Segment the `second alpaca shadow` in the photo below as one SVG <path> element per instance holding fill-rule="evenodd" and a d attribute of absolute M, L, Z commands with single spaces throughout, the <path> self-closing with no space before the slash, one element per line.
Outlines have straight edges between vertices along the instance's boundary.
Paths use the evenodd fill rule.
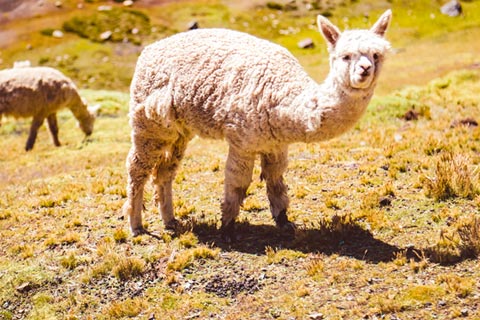
<path fill-rule="evenodd" d="M 226 243 L 220 238 L 220 233 L 214 223 L 196 222 L 193 226 L 193 231 L 202 243 L 212 243 L 226 251 L 236 251 L 260 255 L 265 254 L 265 248 L 269 246 L 273 248 L 292 249 L 307 253 L 317 252 L 329 255 L 336 254 L 347 256 L 372 263 L 387 262 L 393 260 L 397 253 L 405 252 L 407 259 L 419 260 L 422 255 L 421 251 L 412 247 L 402 248 L 388 244 L 376 238 L 368 231 L 353 223 L 336 222 L 334 226 L 321 223 L 317 226 L 299 228 L 294 239 L 284 236 L 274 225 L 255 225 L 247 223 L 238 223 L 236 231 L 239 238 L 235 243 Z"/>

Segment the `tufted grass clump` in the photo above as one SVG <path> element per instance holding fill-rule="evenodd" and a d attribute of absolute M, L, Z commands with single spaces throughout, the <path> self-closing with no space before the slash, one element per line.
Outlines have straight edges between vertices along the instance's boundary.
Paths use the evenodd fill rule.
<path fill-rule="evenodd" d="M 69 270 L 74 270 L 79 264 L 79 260 L 73 252 L 66 256 L 62 257 L 60 261 L 61 266 Z"/>
<path fill-rule="evenodd" d="M 69 232 L 65 234 L 60 240 L 61 243 L 67 245 L 71 245 L 76 243 L 80 241 L 80 234 L 76 232 Z"/>
<path fill-rule="evenodd" d="M 113 275 L 120 280 L 123 281 L 139 276 L 144 272 L 145 268 L 145 262 L 143 259 L 135 258 L 127 258 L 118 261 L 117 265 L 113 267 L 112 272 Z"/>
<path fill-rule="evenodd" d="M 167 268 L 169 270 L 176 271 L 180 271 L 192 265 L 195 260 L 204 259 L 215 259 L 218 255 L 221 249 L 213 249 L 206 247 L 201 247 L 191 248 L 176 255 L 171 262 L 168 263 Z"/>
<path fill-rule="evenodd" d="M 110 304 L 107 308 L 106 313 L 114 319 L 117 319 L 127 317 L 132 318 L 130 317 L 135 317 L 148 307 L 147 303 L 144 299 L 140 298 L 134 298 L 132 299 L 127 299 L 123 301 L 115 301 Z"/>
<path fill-rule="evenodd" d="M 180 245 L 185 248 L 191 248 L 195 247 L 198 243 L 198 239 L 192 232 L 188 232 L 181 235 L 180 234 L 179 241 Z"/>
<path fill-rule="evenodd" d="M 438 201 L 441 201 L 457 197 L 468 199 L 473 199 L 478 193 L 478 188 L 476 184 L 477 176 L 469 168 L 470 161 L 469 158 L 463 155 L 456 155 L 449 151 L 447 152 L 442 152 L 438 157 L 436 161 L 434 175 L 433 177 L 426 177 L 424 180 L 424 186 L 427 196 L 431 197 Z"/>
<path fill-rule="evenodd" d="M 438 242 L 426 250 L 427 254 L 432 261 L 444 264 L 452 263 L 462 260 L 460 259 L 477 258 L 480 254 L 480 218 L 477 216 L 470 216 L 470 217 L 463 219 L 450 228 L 441 230 Z"/>
<path fill-rule="evenodd" d="M 323 273 L 325 268 L 325 264 L 323 260 L 319 258 L 315 258 L 307 263 L 306 268 L 307 274 L 312 277 L 317 276 Z"/>
<path fill-rule="evenodd" d="M 113 233 L 113 238 L 116 243 L 125 243 L 128 237 L 128 233 L 122 228 L 116 228 Z"/>
<path fill-rule="evenodd" d="M 265 250 L 267 261 L 267 263 L 272 264 L 277 264 L 282 263 L 286 261 L 291 261 L 296 260 L 300 258 L 305 258 L 306 254 L 303 253 L 298 251 L 287 249 L 282 249 L 276 250 L 273 248 L 269 246 L 267 246 Z"/>
<path fill-rule="evenodd" d="M 472 216 L 459 223 L 457 227 L 457 232 L 461 241 L 460 249 L 464 256 L 474 258 L 480 256 L 480 216 Z"/>
<path fill-rule="evenodd" d="M 475 281 L 469 278 L 462 277 L 455 274 L 449 273 L 445 273 L 447 274 L 442 274 L 438 276 L 436 282 L 440 284 L 446 284 L 446 290 L 448 293 L 452 293 L 461 298 L 465 298 L 473 292 L 475 284 Z"/>

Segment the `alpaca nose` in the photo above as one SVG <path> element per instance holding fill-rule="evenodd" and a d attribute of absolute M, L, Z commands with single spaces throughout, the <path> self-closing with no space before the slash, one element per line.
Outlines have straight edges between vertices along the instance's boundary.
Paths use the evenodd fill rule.
<path fill-rule="evenodd" d="M 372 68 L 372 64 L 369 59 L 363 56 L 362 56 L 358 62 L 357 66 L 358 66 L 359 69 L 358 69 L 361 73 L 362 76 L 368 76 Z"/>
<path fill-rule="evenodd" d="M 365 76 L 368 75 L 371 68 L 371 65 L 360 65 L 360 68 L 363 69 L 361 73 L 361 74 Z"/>

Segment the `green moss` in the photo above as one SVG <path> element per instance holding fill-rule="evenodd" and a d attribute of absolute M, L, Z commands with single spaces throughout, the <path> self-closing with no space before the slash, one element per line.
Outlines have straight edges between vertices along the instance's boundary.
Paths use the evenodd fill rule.
<path fill-rule="evenodd" d="M 110 10 L 100 11 L 94 13 L 88 16 L 76 16 L 63 23 L 63 28 L 65 31 L 75 33 L 82 37 L 98 42 L 107 41 L 119 42 L 127 40 L 138 45 L 142 42 L 142 38 L 150 33 L 151 30 L 150 19 L 147 15 L 139 11 L 135 10 L 114 7 Z M 106 32 L 111 34 L 108 36 L 103 36 Z"/>

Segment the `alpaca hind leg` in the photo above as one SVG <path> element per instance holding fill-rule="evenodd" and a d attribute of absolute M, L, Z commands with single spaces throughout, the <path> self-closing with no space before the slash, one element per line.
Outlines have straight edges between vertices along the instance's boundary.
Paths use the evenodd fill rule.
<path fill-rule="evenodd" d="M 174 216 L 174 212 L 172 194 L 172 183 L 179 165 L 184 155 L 189 138 L 181 136 L 171 148 L 170 152 L 166 152 L 161 156 L 159 161 L 156 165 L 154 171 L 154 178 L 153 182 L 155 187 L 155 201 L 157 204 L 161 213 L 163 222 L 166 228 L 169 229 L 175 230 L 180 226 Z"/>
<path fill-rule="evenodd" d="M 60 146 L 61 144 L 58 138 L 58 132 L 59 132 L 56 114 L 54 113 L 47 117 L 47 121 L 48 125 L 51 135 L 52 140 L 55 146 Z"/>
<path fill-rule="evenodd" d="M 135 140 L 129 152 L 127 159 L 128 182 L 127 183 L 127 200 L 123 207 L 124 214 L 129 217 L 130 225 L 132 234 L 135 236 L 146 233 L 142 223 L 142 217 L 141 212 L 143 208 L 143 195 L 145 183 L 150 176 L 154 167 L 155 163 L 163 149 L 163 145 L 156 140 L 148 139 L 144 140 L 140 139 L 133 139 Z"/>
<path fill-rule="evenodd" d="M 223 239 L 229 242 L 236 240 L 234 226 L 236 217 L 238 216 L 241 204 L 246 196 L 246 191 L 251 182 L 253 169 L 254 165 L 255 155 L 242 153 L 230 147 L 225 170 L 224 199 L 221 206 L 222 212 L 222 222 L 221 231 Z"/>
<path fill-rule="evenodd" d="M 32 149 L 35 143 L 36 138 L 37 136 L 38 130 L 44 122 L 44 118 L 35 116 L 32 121 L 29 134 L 26 145 L 25 150 L 28 151 Z"/>
<path fill-rule="evenodd" d="M 287 193 L 287 187 L 284 182 L 283 175 L 287 168 L 288 164 L 288 151 L 286 147 L 279 152 L 261 155 L 261 167 L 262 169 L 261 178 L 266 181 L 267 194 L 270 204 L 270 209 L 277 226 L 282 229 L 288 232 L 294 232 L 295 228 L 294 224 L 289 221 L 287 217 L 287 211 L 289 203 L 289 199 Z"/>

